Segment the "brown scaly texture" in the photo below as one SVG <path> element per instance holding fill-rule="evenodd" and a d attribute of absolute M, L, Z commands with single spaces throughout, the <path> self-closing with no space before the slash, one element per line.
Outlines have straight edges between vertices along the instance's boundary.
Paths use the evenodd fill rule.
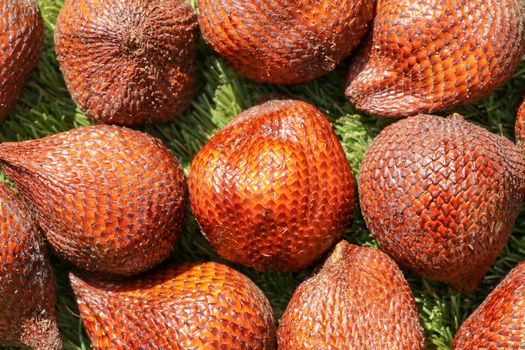
<path fill-rule="evenodd" d="M 0 6 L 0 120 L 4 119 L 9 111 L 14 105 L 23 92 L 23 88 L 28 78 L 30 73 L 37 64 L 43 47 L 44 34 L 43 21 L 36 0 L 1 0 Z"/>
<path fill-rule="evenodd" d="M 517 0 L 379 0 L 370 41 L 354 61 L 350 69 L 346 95 L 358 108 L 370 114 L 388 117 L 400 117 L 449 109 L 459 105 L 468 104 L 487 96 L 512 76 L 525 50 L 525 1 Z"/>
<path fill-rule="evenodd" d="M 209 141 L 197 155 L 191 165 L 189 183 L 191 206 L 205 236 L 220 255 L 231 261 L 261 270 L 269 268 L 290 271 L 300 270 L 312 264 L 338 240 L 351 217 L 354 205 L 354 179 L 352 171 L 339 142 L 329 122 L 323 114 L 314 107 L 302 101 L 290 100 L 274 100 L 252 108 L 242 113 Z"/>
<path fill-rule="evenodd" d="M 43 239 L 31 217 L 20 201 L 6 185 L 0 183 L 0 334 L 0 346 L 28 346 L 37 350 L 53 350 L 62 348 L 55 316 L 55 279 L 48 258 Z"/>
<path fill-rule="evenodd" d="M 525 262 L 522 262 L 509 273 L 508 275 L 476 310 L 468 318 L 459 330 L 455 337 L 453 347 L 454 350 L 469 350 L 473 349 L 496 350 L 512 350 L 525 348 Z"/>
<path fill-rule="evenodd" d="M 261 1 L 249 0 L 199 0 L 199 21 L 205 40 L 242 75 L 256 81 L 277 84 L 296 84 L 310 81 L 332 70 L 347 56 L 352 52 L 366 32 L 373 15 L 374 2 L 369 0 L 265 0 Z"/>
<path fill-rule="evenodd" d="M 198 32 L 196 16 L 186 0 L 66 0 L 57 22 L 55 41 L 57 56 L 69 90 L 78 106 L 88 115 L 102 122 L 129 125 L 168 121 L 181 114 L 189 105 L 195 92 L 197 74 L 195 61 L 196 57 Z"/>
<path fill-rule="evenodd" d="M 0 165 L 7 176 L 15 185 L 54 249 L 60 255 L 82 269 L 106 273 L 129 275 L 145 271 L 160 262 L 169 255 L 178 239 L 184 219 L 187 192 L 185 178 L 176 158 L 159 140 L 141 132 L 114 126 L 101 125 L 76 129 L 37 140 L 0 144 Z"/>
<path fill-rule="evenodd" d="M 135 279 L 127 281 L 110 280 L 93 277 L 85 278 L 71 274 L 70 278 L 84 325 L 93 345 L 93 349 L 217 349 L 274 350 L 275 336 L 275 327 L 271 307 L 265 295 L 250 279 L 238 272 L 224 265 L 210 262 L 163 267 Z"/>
<path fill-rule="evenodd" d="M 507 242 L 524 199 L 525 189 L 525 158 L 519 148 L 507 139 L 465 121 L 458 114 L 445 118 L 427 115 L 419 115 L 396 123 L 383 130 L 368 150 L 362 165 L 359 183 L 361 207 L 367 224 L 382 249 L 399 263 L 425 277 L 447 282 L 460 291 L 473 292 Z"/>
<path fill-rule="evenodd" d="M 392 349 L 421 350 L 425 349 L 425 340 L 418 313 L 412 293 L 402 273 L 395 263 L 387 255 L 376 249 L 360 247 L 341 241 L 319 271 L 300 285 L 295 292 L 282 318 L 277 337 L 280 350 L 322 349 L 326 350 L 353 349 Z"/>

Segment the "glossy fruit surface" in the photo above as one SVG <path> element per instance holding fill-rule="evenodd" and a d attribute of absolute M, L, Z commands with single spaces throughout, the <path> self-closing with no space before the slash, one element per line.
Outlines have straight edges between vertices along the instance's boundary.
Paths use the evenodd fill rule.
<path fill-rule="evenodd" d="M 3 120 L 22 94 L 24 86 L 28 78 L 30 73 L 37 64 L 43 47 L 44 35 L 43 22 L 38 5 L 36 0 L 2 0 L 0 3 L 0 120 Z"/>
<path fill-rule="evenodd" d="M 76 296 L 84 325 L 95 349 L 228 349 L 269 350 L 274 349 L 275 329 L 271 307 L 266 297 L 254 283 L 242 274 L 226 266 L 215 263 L 200 263 L 175 266 L 166 266 L 132 280 L 122 281 L 70 275 L 71 283 Z"/>
<path fill-rule="evenodd" d="M 465 121 L 458 114 L 445 118 L 427 115 L 418 115 L 398 122 L 384 129 L 369 148 L 361 169 L 359 184 L 361 206 L 367 225 L 382 249 L 401 265 L 406 267 L 425 277 L 445 282 L 462 291 L 473 292 L 505 245 L 510 235 L 524 199 L 525 189 L 525 162 L 524 153 L 507 139 Z"/>
<path fill-rule="evenodd" d="M 105 123 L 129 125 L 168 121 L 180 115 L 189 105 L 196 90 L 197 72 L 195 63 L 197 51 L 197 18 L 186 0 L 66 0 L 59 16 L 55 34 L 56 53 L 69 90 L 75 102 L 87 115 Z"/>
<path fill-rule="evenodd" d="M 278 344 L 280 350 L 324 349 L 328 350 L 345 349 L 425 349 L 425 340 L 418 313 L 412 293 L 402 273 L 393 260 L 379 250 L 352 245 L 343 240 L 336 247 L 320 270 L 297 288 L 282 318 L 278 333 Z"/>
<path fill-rule="evenodd" d="M 278 84 L 295 84 L 310 81 L 332 70 L 353 51 L 365 34 L 372 19 L 374 5 L 373 1 L 363 0 L 287 0 L 281 1 L 265 0 L 261 1 L 247 0 L 199 0 L 199 22 L 205 39 L 237 72 L 246 77 L 257 81 Z"/>
<path fill-rule="evenodd" d="M 48 260 L 48 256 L 44 242 L 36 225 L 20 201 L 10 189 L 4 184 L 0 184 L 0 334 L 0 346 L 27 346 L 39 350 L 57 350 L 62 348 L 57 326 L 55 312 L 55 278 Z"/>
<path fill-rule="evenodd" d="M 321 112 L 307 103 L 295 100 L 274 100 L 252 108 L 242 113 L 209 141 L 195 157 L 190 170 L 189 186 L 191 206 L 205 236 L 220 255 L 231 261 L 261 270 L 270 269 L 297 271 L 312 264 L 337 241 L 351 217 L 354 205 L 354 179 L 352 171 L 339 142 L 329 122 Z"/>
<path fill-rule="evenodd" d="M 525 3 L 521 0 L 380 0 L 377 5 L 376 14 L 370 40 L 352 64 L 349 73 L 346 94 L 350 101 L 366 113 L 388 117 L 402 117 L 451 109 L 455 106 L 469 104 L 489 95 L 513 75 L 525 51 Z"/>
<path fill-rule="evenodd" d="M 149 269 L 163 260 L 169 255 L 178 239 L 183 224 L 186 207 L 186 185 L 185 178 L 176 158 L 159 140 L 141 132 L 114 126 L 100 125 L 76 129 L 37 140 L 0 144 L 0 163 L 5 174 L 13 182 L 54 249 L 59 255 L 84 270 L 126 275 L 136 274 Z"/>
<path fill-rule="evenodd" d="M 510 272 L 507 276 L 475 311 L 468 318 L 456 334 L 453 347 L 454 350 L 480 349 L 495 350 L 508 350 L 521 349 L 525 347 L 525 263 L 522 262 Z"/>

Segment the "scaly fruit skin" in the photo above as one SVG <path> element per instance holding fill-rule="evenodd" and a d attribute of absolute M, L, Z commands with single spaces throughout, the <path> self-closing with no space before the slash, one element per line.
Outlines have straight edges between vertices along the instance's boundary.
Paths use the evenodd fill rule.
<path fill-rule="evenodd" d="M 224 265 L 210 262 L 195 264 L 184 264 L 177 266 L 166 266 L 132 280 L 122 281 L 91 277 L 85 278 L 71 274 L 70 278 L 84 325 L 93 345 L 93 349 L 204 349 L 227 349 L 270 350 L 274 349 L 275 335 L 275 327 L 271 308 L 269 302 L 263 293 L 250 279 L 238 272 Z"/>
<path fill-rule="evenodd" d="M 525 348 L 525 263 L 522 262 L 510 272 L 506 278 L 496 287 L 486 299 L 468 318 L 460 328 L 454 339 L 453 350 L 459 350 L 483 349 L 486 350 L 508 350 L 521 349 Z"/>
<path fill-rule="evenodd" d="M 54 249 L 59 255 L 82 269 L 104 273 L 130 275 L 146 271 L 166 258 L 174 248 L 182 228 L 186 207 L 187 188 L 184 175 L 175 156 L 163 145 L 161 141 L 141 132 L 114 126 L 100 125 L 76 129 L 37 140 L 0 144 L 0 163 L 6 175 L 14 184 Z"/>
<path fill-rule="evenodd" d="M 280 350 L 339 349 L 394 349 L 421 350 L 425 349 L 425 339 L 412 293 L 402 273 L 395 263 L 387 255 L 376 249 L 360 247 L 342 241 L 336 247 L 319 271 L 300 285 L 295 292 L 282 318 L 278 331 L 278 346 Z"/>
<path fill-rule="evenodd" d="M 518 110 L 516 119 L 515 128 L 515 134 L 517 141 L 522 144 L 520 145 L 522 146 L 525 141 L 525 96 L 522 101 Z"/>
<path fill-rule="evenodd" d="M 387 117 L 401 117 L 444 110 L 474 102 L 487 96 L 511 77 L 525 51 L 525 3 L 521 0 L 379 0 L 370 41 L 354 61 L 349 72 L 346 94 L 350 101 L 366 113 Z"/>
<path fill-rule="evenodd" d="M 0 183 L 0 332 L 0 346 L 27 346 L 39 350 L 53 350 L 62 348 L 55 316 L 55 278 L 48 260 L 48 256 L 43 239 L 30 215 L 16 196 L 6 185 Z"/>
<path fill-rule="evenodd" d="M 263 1 L 229 0 L 199 0 L 199 22 L 205 39 L 237 72 L 246 77 L 257 81 L 278 84 L 294 84 L 308 82 L 332 70 L 347 56 L 353 51 L 367 31 L 373 15 L 374 2 L 367 0 L 324 0 L 320 1 L 304 0 Z"/>
<path fill-rule="evenodd" d="M 0 5 L 0 115 L 0 120 L 4 119 L 22 94 L 24 85 L 29 77 L 30 73 L 37 64 L 43 47 L 44 35 L 43 21 L 36 0 L 1 0 Z"/>
<path fill-rule="evenodd" d="M 423 276 L 448 283 L 460 291 L 473 292 L 507 242 L 523 202 L 525 191 L 525 158 L 519 148 L 507 139 L 465 121 L 458 114 L 445 118 L 427 115 L 419 115 L 396 123 L 384 129 L 368 150 L 361 168 L 359 184 L 361 206 L 367 225 L 382 249 L 397 262 Z"/>
<path fill-rule="evenodd" d="M 191 206 L 205 236 L 221 256 L 231 261 L 261 270 L 274 269 L 289 271 L 300 270 L 312 264 L 338 240 L 349 221 L 354 207 L 354 177 L 348 161 L 330 123 L 320 111 L 305 102 L 293 100 L 274 100 L 252 108 L 239 115 L 204 146 L 194 159 L 190 170 L 189 185 Z"/>
<path fill-rule="evenodd" d="M 55 35 L 56 54 L 68 88 L 75 102 L 86 114 L 102 122 L 131 125 L 168 121 L 178 116 L 189 106 L 196 91 L 197 79 L 196 63 L 198 30 L 196 16 L 186 0 L 66 0 L 58 18 Z"/>

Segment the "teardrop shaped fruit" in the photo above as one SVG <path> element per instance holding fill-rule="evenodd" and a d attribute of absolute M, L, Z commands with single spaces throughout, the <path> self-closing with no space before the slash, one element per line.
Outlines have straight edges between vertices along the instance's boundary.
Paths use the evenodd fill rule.
<path fill-rule="evenodd" d="M 282 318 L 278 331 L 278 346 L 280 350 L 322 349 L 326 350 L 347 349 L 394 349 L 421 350 L 425 349 L 425 338 L 413 296 L 408 284 L 399 268 L 387 255 L 376 249 L 356 246 L 342 241 L 336 247 L 319 271 L 300 285 L 296 290 Z"/>
<path fill-rule="evenodd" d="M 513 75 L 525 51 L 525 3 L 521 0 L 383 0 L 378 2 L 370 41 L 352 63 L 347 82 L 346 95 L 356 107 L 370 114 L 388 117 L 403 117 L 420 113 L 432 113 L 471 103 L 486 97 Z"/>
<path fill-rule="evenodd" d="M 36 225 L 20 201 L 6 185 L 0 183 L 0 334 L 0 346 L 27 346 L 37 350 L 57 350 L 62 348 L 56 321 L 55 310 L 55 278 L 49 262 L 45 245 Z"/>
<path fill-rule="evenodd" d="M 37 140 L 0 144 L 0 163 L 4 172 L 14 184 L 54 249 L 59 255 L 82 269 L 104 273 L 128 275 L 139 273 L 149 269 L 166 258 L 174 248 L 181 231 L 185 215 L 187 189 L 184 175 L 175 156 L 157 139 L 141 132 L 114 126 L 100 125 L 76 129 Z"/>
<path fill-rule="evenodd" d="M 30 73 L 37 64 L 43 47 L 44 35 L 43 21 L 36 0 L 1 0 L 0 6 L 0 120 L 3 120 L 22 94 L 24 85 L 29 77 Z"/>
<path fill-rule="evenodd" d="M 205 39 L 237 72 L 246 77 L 257 81 L 278 84 L 294 84 L 308 82 L 332 70 L 353 51 L 367 31 L 373 16 L 374 2 L 367 0 L 283 0 L 279 1 L 269 0 L 258 1 L 250 0 L 199 0 L 199 22 Z"/>
<path fill-rule="evenodd" d="M 427 115 L 419 115 L 396 123 L 384 129 L 375 140 L 367 152 L 361 170 L 359 184 L 361 207 L 368 227 L 383 250 L 402 266 L 406 267 L 425 277 L 448 283 L 460 291 L 473 292 L 507 242 L 525 197 L 525 158 L 519 148 L 507 139 L 465 121 L 458 114 L 445 118 Z"/>
<path fill-rule="evenodd" d="M 494 289 L 486 299 L 468 318 L 460 328 L 454 339 L 453 350 L 460 350 L 483 349 L 507 350 L 521 349 L 525 347 L 525 262 L 522 262 L 510 272 L 506 278 Z"/>
<path fill-rule="evenodd" d="M 106 279 L 93 276 L 87 277 L 71 274 L 70 279 L 80 311 L 83 323 L 90 338 L 94 349 L 224 349 L 269 350 L 274 349 L 275 335 L 275 327 L 271 307 L 265 295 L 250 279 L 238 272 L 224 265 L 210 262 L 195 264 L 184 264 L 177 266 L 167 266 L 129 281 Z"/>
<path fill-rule="evenodd" d="M 242 113 L 208 142 L 195 157 L 190 169 L 189 186 L 191 206 L 205 236 L 221 256 L 231 261 L 261 270 L 272 269 L 296 271 L 311 265 L 339 239 L 350 219 L 354 206 L 354 179 L 352 170 L 330 123 L 320 111 L 305 102 L 294 100 L 273 100 L 252 108 Z"/>
<path fill-rule="evenodd" d="M 129 125 L 168 121 L 178 116 L 189 106 L 196 91 L 197 79 L 196 61 L 198 32 L 196 16 L 186 0 L 66 0 L 58 18 L 55 35 L 56 54 L 68 88 L 77 106 L 88 115 L 101 122 Z"/>

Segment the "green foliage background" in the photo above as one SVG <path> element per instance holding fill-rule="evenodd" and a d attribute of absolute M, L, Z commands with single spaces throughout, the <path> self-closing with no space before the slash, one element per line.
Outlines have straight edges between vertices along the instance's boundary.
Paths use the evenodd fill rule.
<path fill-rule="evenodd" d="M 190 109 L 185 115 L 170 123 L 146 126 L 145 131 L 162 139 L 180 159 L 186 171 L 193 157 L 209 138 L 237 114 L 249 107 L 256 104 L 268 94 L 277 93 L 308 101 L 323 111 L 329 117 L 356 174 L 368 146 L 378 132 L 392 121 L 367 116 L 359 113 L 344 99 L 343 90 L 347 62 L 330 74 L 312 83 L 290 87 L 279 87 L 255 83 L 239 77 L 231 68 L 217 57 L 205 44 L 201 43 L 199 56 L 200 80 L 200 90 Z M 22 98 L 5 122 L 0 124 L 0 141 L 15 141 L 41 137 L 91 123 L 73 103 L 62 79 L 54 53 L 53 36 L 56 18 L 64 0 L 39 0 L 46 27 L 46 42 L 45 51 L 38 67 L 33 73 Z M 473 295 L 460 294 L 441 283 L 424 280 L 407 272 L 405 274 L 413 290 L 427 335 L 428 349 L 449 349 L 455 332 L 462 322 L 497 284 L 506 273 L 520 261 L 525 259 L 525 214 L 518 219 L 514 233 L 508 245 L 488 274 L 479 290 Z M 523 61 L 515 76 L 492 96 L 474 105 L 455 110 L 474 122 L 480 124 L 493 132 L 513 138 L 513 125 L 516 108 L 525 88 L 525 61 Z M 53 258 L 58 280 L 58 315 L 59 325 L 66 349 L 89 349 L 89 340 L 83 330 L 76 306 L 67 282 L 67 271 L 71 268 L 57 258 Z M 273 305 L 277 322 L 279 320 L 295 288 L 312 271 L 305 271 L 298 274 L 273 272 L 259 273 L 237 266 L 236 268 L 248 275 L 263 289 Z M 200 233 L 194 219 L 189 215 L 182 242 L 173 254 L 173 259 L 177 261 L 185 260 L 198 261 L 215 260 L 223 262 L 210 247 Z M 346 231 L 345 238 L 353 243 L 370 246 L 375 246 L 357 207 L 352 225 Z"/>

